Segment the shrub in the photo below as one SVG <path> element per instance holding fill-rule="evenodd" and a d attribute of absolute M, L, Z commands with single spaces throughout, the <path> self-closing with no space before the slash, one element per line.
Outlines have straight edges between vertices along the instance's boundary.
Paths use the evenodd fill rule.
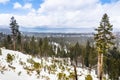
<path fill-rule="evenodd" d="M 41 67 L 40 63 L 36 62 L 35 63 L 34 61 L 33 66 L 35 69 L 40 69 Z"/>
<path fill-rule="evenodd" d="M 19 60 L 19 64 L 22 65 L 26 65 L 26 63 Z"/>
<path fill-rule="evenodd" d="M 49 69 L 50 73 L 55 74 L 55 73 L 57 69 L 57 68 L 56 64 L 53 64 L 49 66 Z"/>
<path fill-rule="evenodd" d="M 106 77 L 103 77 L 103 80 L 106 80 Z"/>
<path fill-rule="evenodd" d="M 11 63 L 13 61 L 14 57 L 13 55 L 9 54 L 7 54 L 7 59 L 6 59 L 8 63 Z"/>
<path fill-rule="evenodd" d="M 61 70 L 64 71 L 65 71 L 65 67 L 63 66 L 61 66 Z"/>
<path fill-rule="evenodd" d="M 30 58 L 26 60 L 28 61 L 26 62 L 33 64 L 35 61 L 31 58 Z"/>
<path fill-rule="evenodd" d="M 58 73 L 57 76 L 58 76 L 58 80 L 66 80 L 66 78 L 67 78 L 65 73 Z"/>
<path fill-rule="evenodd" d="M 74 72 L 70 72 L 70 75 L 68 77 L 73 80 L 75 79 L 75 75 Z"/>
<path fill-rule="evenodd" d="M 91 75 L 87 75 L 85 78 L 85 80 L 93 80 Z"/>
<path fill-rule="evenodd" d="M 20 72 L 22 71 L 18 72 L 19 77 L 20 76 L 22 72 Z"/>

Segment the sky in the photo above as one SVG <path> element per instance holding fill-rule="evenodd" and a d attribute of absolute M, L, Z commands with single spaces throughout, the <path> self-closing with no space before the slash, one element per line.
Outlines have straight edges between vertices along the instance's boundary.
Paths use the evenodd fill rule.
<path fill-rule="evenodd" d="M 112 27 L 116 29 L 120 29 L 120 0 L 0 0 L 0 27 L 3 26 L 8 28 L 9 27 L 10 19 L 13 15 L 14 16 L 21 30 L 27 31 L 48 32 L 77 32 L 81 31 L 78 29 L 88 28 L 90 31 L 90 28 L 93 29 L 99 26 L 99 24 L 104 13 L 107 13 L 109 17 L 110 23 L 114 26 Z"/>

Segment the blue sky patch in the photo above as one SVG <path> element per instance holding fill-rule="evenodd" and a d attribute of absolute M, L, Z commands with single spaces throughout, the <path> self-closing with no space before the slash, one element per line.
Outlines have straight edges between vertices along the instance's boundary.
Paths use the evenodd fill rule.
<path fill-rule="evenodd" d="M 119 0 L 100 0 L 102 4 L 106 4 L 107 3 L 108 4 L 113 2 L 117 2 Z"/>

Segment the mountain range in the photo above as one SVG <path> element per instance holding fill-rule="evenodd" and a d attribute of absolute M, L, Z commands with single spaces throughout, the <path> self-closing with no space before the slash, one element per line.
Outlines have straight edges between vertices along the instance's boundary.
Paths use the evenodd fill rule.
<path fill-rule="evenodd" d="M 74 35 L 72 36 L 77 35 L 75 36 L 80 35 L 82 35 L 80 34 L 85 35 L 93 35 L 94 31 L 95 32 L 93 28 L 55 28 L 41 27 L 30 28 L 24 27 L 20 27 L 20 31 L 23 35 L 34 36 L 40 36 L 45 37 L 54 36 L 52 37 L 57 36 L 57 37 L 61 36 L 65 36 L 66 38 L 66 34 L 68 36 Z M 0 32 L 1 32 L 5 34 L 11 34 L 11 31 L 9 27 L 7 26 L 1 26 L 0 24 Z M 119 30 L 120 29 L 114 29 L 113 33 L 114 32 L 117 32 L 118 34 Z"/>

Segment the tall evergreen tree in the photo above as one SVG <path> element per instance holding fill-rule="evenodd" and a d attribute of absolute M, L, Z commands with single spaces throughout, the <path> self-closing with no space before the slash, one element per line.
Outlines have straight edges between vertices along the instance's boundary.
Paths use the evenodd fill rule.
<path fill-rule="evenodd" d="M 93 46 L 95 45 L 91 46 L 91 48 L 89 56 L 89 65 L 90 71 L 93 67 L 94 69 L 97 63 L 97 55 L 96 48 Z"/>
<path fill-rule="evenodd" d="M 105 65 L 107 65 L 103 68 L 105 68 L 105 72 L 107 72 L 107 74 L 108 74 L 110 79 L 113 80 L 119 80 L 120 72 L 120 53 L 115 46 L 112 50 L 109 50 L 109 54 L 105 55 L 106 56 Z"/>
<path fill-rule="evenodd" d="M 87 41 L 86 47 L 85 60 L 84 60 L 86 68 L 87 67 L 89 67 L 89 57 L 91 50 L 90 52 L 91 48 L 90 50 L 91 46 L 90 48 L 90 43 L 91 42 Z"/>
<path fill-rule="evenodd" d="M 10 27 L 12 32 L 13 43 L 14 49 L 15 51 L 16 45 L 15 47 L 16 43 L 16 39 L 20 32 L 19 31 L 19 26 L 14 17 L 11 17 L 10 23 Z"/>
<path fill-rule="evenodd" d="M 21 37 L 21 33 L 19 33 L 17 37 L 17 46 L 19 50 L 22 50 L 22 46 Z"/>
<path fill-rule="evenodd" d="M 8 47 L 6 48 L 9 48 L 10 50 L 12 42 L 10 35 L 7 35 L 7 41 L 8 45 L 7 43 Z"/>
<path fill-rule="evenodd" d="M 44 38 L 42 46 L 42 51 L 43 53 L 41 54 L 45 57 L 47 57 L 48 56 L 49 44 L 48 38 L 46 38 L 48 37 Z"/>
<path fill-rule="evenodd" d="M 103 74 L 103 56 L 106 52 L 107 54 L 108 49 L 112 46 L 110 45 L 113 45 L 112 39 L 113 41 L 114 37 L 112 33 L 113 28 L 112 27 L 112 26 L 109 21 L 109 18 L 107 14 L 104 14 L 100 23 L 100 26 L 96 29 L 95 30 L 97 31 L 95 35 L 94 36 L 95 42 L 96 40 L 96 45 L 98 53 L 98 74 L 99 80 L 102 80 Z"/>
<path fill-rule="evenodd" d="M 74 47 L 73 52 L 73 56 L 77 67 L 77 65 L 78 61 L 77 63 L 78 57 L 79 57 L 81 52 L 80 51 L 80 46 L 78 42 L 77 42 Z"/>
<path fill-rule="evenodd" d="M 42 54 L 42 46 L 43 42 L 41 37 L 38 41 L 39 53 L 39 58 Z"/>
<path fill-rule="evenodd" d="M 32 37 L 30 42 L 30 46 L 31 52 L 34 56 L 37 54 L 38 54 L 38 47 L 36 46 L 38 46 L 36 38 L 33 36 Z"/>
<path fill-rule="evenodd" d="M 70 57 L 71 62 L 72 66 L 74 61 L 75 63 L 73 64 L 77 66 L 78 64 L 77 65 L 78 61 L 81 61 L 83 67 L 84 59 L 83 60 L 84 55 L 83 57 L 84 50 L 84 47 L 80 45 L 79 45 L 78 41 L 74 46 L 72 45 L 67 49 L 69 49 L 66 55 L 69 57 Z"/>

